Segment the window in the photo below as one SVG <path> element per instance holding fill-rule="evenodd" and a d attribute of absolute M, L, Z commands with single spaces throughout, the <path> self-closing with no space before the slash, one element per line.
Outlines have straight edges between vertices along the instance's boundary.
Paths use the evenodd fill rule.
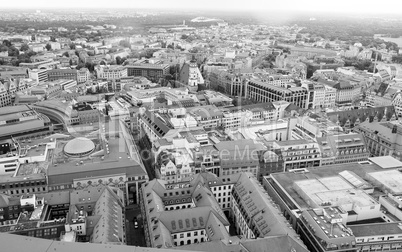
<path fill-rule="evenodd" d="M 191 232 L 188 232 L 187 235 L 187 237 L 191 237 Z"/>
<path fill-rule="evenodd" d="M 49 236 L 50 234 L 50 229 L 45 229 L 44 232 L 44 236 Z"/>
<path fill-rule="evenodd" d="M 194 231 L 194 236 L 197 236 L 198 235 L 198 231 Z"/>
<path fill-rule="evenodd" d="M 182 234 L 184 233 L 180 234 L 180 238 L 184 238 L 184 234 Z"/>

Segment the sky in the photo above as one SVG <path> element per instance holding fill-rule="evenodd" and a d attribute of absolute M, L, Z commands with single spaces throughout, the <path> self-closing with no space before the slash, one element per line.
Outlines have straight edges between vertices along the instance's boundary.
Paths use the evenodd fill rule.
<path fill-rule="evenodd" d="M 376 13 L 380 14 L 389 13 L 402 13 L 402 1 L 398 0 L 387 0 L 383 1 L 367 0 L 339 0 L 335 1 L 319 0 L 68 0 L 64 1 L 34 0 L 20 0 L 16 1 L 5 1 L 1 4 L 3 8 L 33 8 L 37 9 L 46 8 L 155 8 L 162 9 L 166 8 L 175 9 L 191 9 L 239 11 L 264 11 L 268 10 L 275 11 L 277 10 L 282 11 L 303 12 L 307 11 L 312 12 L 336 12 L 357 13 L 361 14 L 366 13 Z"/>

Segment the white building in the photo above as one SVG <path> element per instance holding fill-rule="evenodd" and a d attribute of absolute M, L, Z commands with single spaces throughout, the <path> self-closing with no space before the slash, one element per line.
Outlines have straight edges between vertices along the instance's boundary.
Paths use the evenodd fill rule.
<path fill-rule="evenodd" d="M 78 71 L 77 72 L 77 82 L 79 83 L 83 83 L 89 80 L 90 78 L 90 73 L 88 69 L 86 68 L 82 68 Z"/>
<path fill-rule="evenodd" d="M 48 80 L 48 78 L 47 69 L 32 69 L 34 70 L 29 70 L 28 75 L 29 73 L 29 78 L 35 80 L 38 85 L 39 83 L 40 82 L 47 82 Z"/>
<path fill-rule="evenodd" d="M 122 78 L 123 77 L 127 77 L 127 68 L 122 66 L 96 66 L 95 69 L 96 74 L 98 79 L 114 80 L 118 80 Z"/>

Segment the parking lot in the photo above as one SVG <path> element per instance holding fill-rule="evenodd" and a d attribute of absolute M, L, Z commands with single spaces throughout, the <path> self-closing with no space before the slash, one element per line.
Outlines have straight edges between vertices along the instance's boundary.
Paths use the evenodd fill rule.
<path fill-rule="evenodd" d="M 146 244 L 144 235 L 143 224 L 140 209 L 138 205 L 131 205 L 126 207 L 126 235 L 127 245 L 146 247 Z M 138 228 L 135 228 L 134 224 L 134 220 L 136 217 L 138 224 Z"/>

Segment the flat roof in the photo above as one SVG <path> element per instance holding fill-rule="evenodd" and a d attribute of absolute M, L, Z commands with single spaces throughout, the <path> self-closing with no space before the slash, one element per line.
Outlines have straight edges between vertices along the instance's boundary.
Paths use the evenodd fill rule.
<path fill-rule="evenodd" d="M 348 227 L 352 229 L 353 233 L 356 237 L 372 236 L 389 235 L 402 234 L 402 222 L 392 222 L 390 223 L 377 223 L 373 224 L 353 225 L 348 225 Z"/>
<path fill-rule="evenodd" d="M 27 105 L 20 105 L 16 106 L 8 106 L 0 108 L 0 115 L 4 115 L 17 113 L 26 111 L 30 111 L 32 109 Z"/>
<path fill-rule="evenodd" d="M 384 170 L 386 171 L 373 172 L 369 173 L 368 176 L 379 182 L 390 190 L 395 194 L 402 194 L 402 172 L 401 172 L 397 170 Z"/>
<path fill-rule="evenodd" d="M 330 165 L 315 167 L 310 167 L 305 169 L 309 172 L 300 173 L 290 172 L 275 173 L 270 175 L 273 180 L 282 187 L 285 192 L 302 208 L 307 208 L 309 207 L 304 200 L 294 188 L 294 182 L 297 181 L 309 179 L 317 179 L 336 176 L 341 172 L 345 170 L 348 170 L 353 172 L 357 175 L 361 177 L 365 177 L 366 173 L 380 171 L 384 170 L 376 164 L 366 162 L 361 164 L 357 163 L 339 164 Z"/>
<path fill-rule="evenodd" d="M 382 156 L 378 157 L 372 157 L 368 158 L 369 160 L 384 169 L 395 168 L 402 168 L 402 162 L 396 159 L 391 156 Z"/>

